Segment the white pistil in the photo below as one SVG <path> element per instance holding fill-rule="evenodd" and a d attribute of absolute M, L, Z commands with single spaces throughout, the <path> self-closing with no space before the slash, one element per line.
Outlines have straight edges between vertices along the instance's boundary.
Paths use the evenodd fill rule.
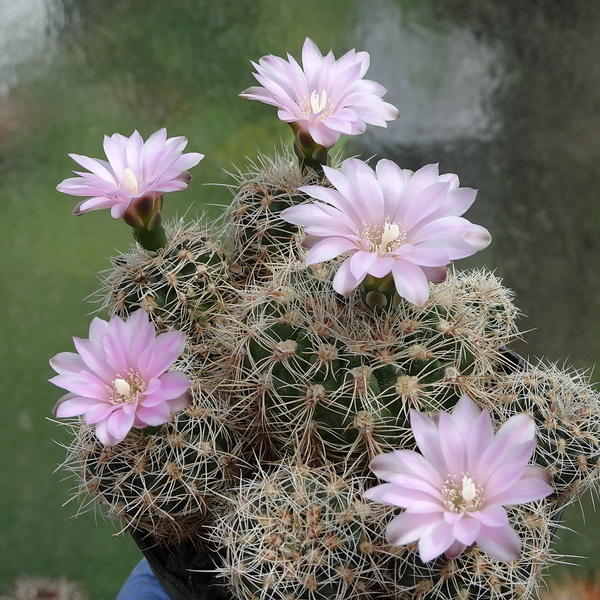
<path fill-rule="evenodd" d="M 385 253 L 388 251 L 388 245 L 393 246 L 400 236 L 401 231 L 396 223 L 385 223 L 383 231 L 381 237 L 380 248 L 380 252 Z"/>
<path fill-rule="evenodd" d="M 128 397 L 131 392 L 131 387 L 129 383 L 125 380 L 120 378 L 116 378 L 114 382 L 114 386 L 115 390 L 118 395 Z"/>
<path fill-rule="evenodd" d="M 482 490 L 477 488 L 474 481 L 467 475 L 463 475 L 460 485 L 452 479 L 446 481 L 442 490 L 445 507 L 449 512 L 458 513 L 473 512 L 481 509 L 483 501 L 483 494 Z"/>
<path fill-rule="evenodd" d="M 380 257 L 384 257 L 387 253 L 392 252 L 402 245 L 406 239 L 406 234 L 397 223 L 385 223 L 381 232 L 375 227 L 363 224 L 363 238 L 369 241 L 371 252 L 377 252 Z"/>
<path fill-rule="evenodd" d="M 112 383 L 112 387 L 109 391 L 111 404 L 115 405 L 124 404 L 133 404 L 138 401 L 140 396 L 145 392 L 147 386 L 138 373 L 131 371 L 127 380 L 121 377 L 117 377 Z"/>
<path fill-rule="evenodd" d="M 313 113 L 318 113 L 322 112 L 325 108 L 327 104 L 327 95 L 325 90 L 323 90 L 321 96 L 316 90 L 312 92 L 310 99 L 310 105 Z"/>
<path fill-rule="evenodd" d="M 309 99 L 300 101 L 298 105 L 302 111 L 304 117 L 309 118 L 312 116 L 316 116 L 319 120 L 331 116 L 335 111 L 335 107 L 331 104 L 326 91 L 324 90 L 320 93 L 315 90 L 311 94 Z"/>
<path fill-rule="evenodd" d="M 476 497 L 477 493 L 476 487 L 474 483 L 470 478 L 465 475 L 462 480 L 462 496 L 466 504 L 470 505 Z"/>
<path fill-rule="evenodd" d="M 134 194 L 138 194 L 139 189 L 138 185 L 138 181 L 132 169 L 126 167 L 123 172 L 124 183 L 127 188 Z"/>

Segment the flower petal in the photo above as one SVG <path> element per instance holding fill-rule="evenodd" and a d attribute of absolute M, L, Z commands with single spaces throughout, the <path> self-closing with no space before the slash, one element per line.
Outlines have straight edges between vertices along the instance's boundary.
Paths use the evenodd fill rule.
<path fill-rule="evenodd" d="M 390 544 L 398 546 L 414 542 L 420 538 L 426 530 L 443 521 L 440 513 L 411 514 L 404 512 L 395 517 L 388 525 L 386 529 L 386 538 Z"/>
<path fill-rule="evenodd" d="M 448 524 L 444 520 L 440 520 L 425 530 L 420 537 L 419 542 L 419 553 L 421 560 L 425 563 L 430 561 L 436 558 L 448 550 L 451 545 L 457 541 L 453 533 L 453 526 Z"/>
<path fill-rule="evenodd" d="M 518 534 L 508 525 L 500 527 L 492 527 L 482 526 L 481 530 L 476 540 L 481 549 L 494 558 L 502 562 L 511 562 L 519 559 L 521 543 Z"/>

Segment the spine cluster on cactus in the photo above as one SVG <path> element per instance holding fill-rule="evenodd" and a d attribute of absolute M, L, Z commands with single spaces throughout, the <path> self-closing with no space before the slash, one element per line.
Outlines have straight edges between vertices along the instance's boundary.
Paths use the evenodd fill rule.
<path fill-rule="evenodd" d="M 496 276 L 484 270 L 457 272 L 451 269 L 444 283 L 431 285 L 429 301 L 421 308 L 401 300 L 393 310 L 369 310 L 357 293 L 341 298 L 331 288 L 331 265 L 305 266 L 298 231 L 278 217 L 282 209 L 305 200 L 297 188 L 313 181 L 316 174 L 303 175 L 289 156 L 254 164 L 248 174 L 238 176 L 239 188 L 219 234 L 196 224 L 166 226 L 167 246 L 153 253 L 137 247 L 116 259 L 104 279 L 104 309 L 124 316 L 142 306 L 158 326 L 186 331 L 188 344 L 181 368 L 193 381 L 194 403 L 157 430 L 132 431 L 120 445 L 103 449 L 85 424 L 77 422 L 65 466 L 80 479 L 75 496 L 91 494 L 124 524 L 150 533 L 159 544 L 174 544 L 183 539 L 200 540 L 210 548 L 216 568 L 235 600 L 342 599 L 426 600 L 525 599 L 535 597 L 542 569 L 554 559 L 549 542 L 557 526 L 560 508 L 598 481 L 600 398 L 582 375 L 565 373 L 554 366 L 526 366 L 505 349 L 519 334 L 512 295 Z M 408 421 L 411 407 L 426 413 L 450 409 L 464 393 L 490 412 L 497 427 L 518 412 L 530 413 L 536 421 L 538 438 L 535 463 L 552 471 L 556 495 L 541 501 L 509 508 L 510 519 L 522 542 L 520 561 L 500 563 L 474 546 L 453 561 L 443 557 L 423 565 L 414 544 L 395 549 L 385 541 L 385 524 L 394 509 L 361 499 L 364 490 L 377 483 L 367 468 L 371 458 L 383 452 L 416 446 Z"/>

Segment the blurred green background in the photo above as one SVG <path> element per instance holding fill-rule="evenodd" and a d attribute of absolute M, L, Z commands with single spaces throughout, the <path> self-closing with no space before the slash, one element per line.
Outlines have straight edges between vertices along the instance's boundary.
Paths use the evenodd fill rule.
<path fill-rule="evenodd" d="M 0 0 L 0 236 L 3 259 L 0 263 L 0 368 L 2 419 L 0 442 L 0 594 L 20 575 L 65 576 L 86 586 L 94 600 L 111 600 L 140 555 L 131 540 L 90 512 L 72 520 L 78 501 L 65 505 L 71 485 L 56 468 L 65 453 L 55 441 L 68 442 L 67 432 L 46 419 L 61 392 L 49 384 L 48 357 L 72 347 L 72 335 L 86 337 L 95 304 L 87 299 L 99 286 L 96 273 L 108 267 L 108 258 L 130 245 L 129 229 L 104 211 L 75 218 L 71 212 L 76 200 L 53 189 L 75 167 L 67 152 L 101 157 L 103 134 L 141 132 L 144 138 L 164 125 L 170 135 L 187 135 L 189 151 L 206 153 L 188 190 L 167 197 L 165 216 L 187 215 L 189 219 L 206 210 L 213 219 L 230 197 L 227 187 L 203 184 L 232 182 L 226 173 L 256 157 L 258 148 L 267 154 L 291 135 L 272 107 L 240 99 L 237 94 L 254 83 L 250 62 L 268 53 L 299 56 L 304 37 L 311 36 L 324 52 L 332 48 L 337 56 L 353 47 L 371 52 L 369 77 L 389 88 L 385 99 L 399 107 L 402 116 L 387 129 L 370 129 L 365 135 L 345 141 L 346 153 L 390 158 L 411 169 L 438 161 L 442 172 L 458 172 L 463 185 L 479 188 L 479 199 L 468 216 L 491 230 L 495 243 L 463 267 L 486 264 L 517 292 L 517 305 L 524 311 L 522 330 L 533 329 L 517 349 L 527 356 L 540 356 L 583 369 L 600 358 L 600 63 L 600 4 L 568 0 L 327 0 Z M 595 540 L 599 522 L 587 498 L 585 525 L 578 506 L 567 510 L 566 523 L 581 534 L 562 532 L 558 551 L 591 557 L 578 562 L 590 571 L 600 563 L 600 544 Z"/>

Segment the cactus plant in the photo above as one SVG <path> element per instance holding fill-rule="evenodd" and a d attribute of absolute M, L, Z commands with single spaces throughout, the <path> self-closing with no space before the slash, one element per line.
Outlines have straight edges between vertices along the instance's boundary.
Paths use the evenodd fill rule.
<path fill-rule="evenodd" d="M 475 198 L 475 191 L 459 187 L 456 175 L 442 175 L 431 165 L 413 173 L 381 160 L 375 170 L 354 158 L 332 169 L 327 152 L 327 127 L 338 124 L 328 112 L 317 125 L 293 125 L 299 165 L 290 153 L 264 158 L 238 174 L 234 198 L 219 227 L 167 222 L 164 242 L 140 243 L 118 258 L 103 279 L 102 306 L 115 320 L 115 332 L 143 309 L 156 328 L 182 332 L 186 341 L 182 356 L 172 367 L 190 379 L 192 401 L 178 413 L 131 423 L 131 430 L 113 444 L 100 443 L 92 427 L 100 417 L 88 408 L 86 390 L 70 381 L 102 371 L 93 340 L 78 345 L 82 357 L 69 359 L 69 374 L 56 382 L 69 390 L 68 405 L 83 404 L 85 417 L 70 422 L 74 437 L 64 466 L 79 479 L 75 495 L 86 509 L 88 493 L 126 528 L 135 528 L 168 552 L 198 552 L 193 564 L 211 565 L 233 600 L 343 599 L 436 600 L 533 599 L 543 570 L 555 557 L 550 543 L 562 508 L 598 482 L 600 397 L 582 374 L 565 372 L 555 366 L 529 365 L 506 349 L 520 335 L 512 293 L 487 269 L 458 272 L 449 262 L 484 248 L 490 241 L 488 231 L 459 217 Z M 537 433 L 527 438 L 528 475 L 546 468 L 553 486 L 530 500 L 514 500 L 491 520 L 509 523 L 520 544 L 519 556 L 503 560 L 469 541 L 456 553 L 449 542 L 434 559 L 422 557 L 414 539 L 394 544 L 386 527 L 396 509 L 367 499 L 378 481 L 369 467 L 394 450 L 415 451 L 419 444 L 414 422 L 429 417 L 443 419 L 466 396 L 491 419 L 489 430 L 526 420 Z M 110 369 L 108 410 L 132 414 L 139 396 L 151 405 L 151 383 Z M 445 500 L 450 521 L 462 518 L 470 499 L 484 493 L 463 473 L 462 488 L 448 475 L 456 496 Z M 331 97 L 324 92 L 310 96 L 311 112 L 320 112 Z M 312 43 L 305 45 L 305 62 L 329 64 L 334 57 L 316 57 Z M 190 569 L 185 579 L 204 591 L 206 578 Z M 254 88 L 246 97 L 280 102 Z"/>

